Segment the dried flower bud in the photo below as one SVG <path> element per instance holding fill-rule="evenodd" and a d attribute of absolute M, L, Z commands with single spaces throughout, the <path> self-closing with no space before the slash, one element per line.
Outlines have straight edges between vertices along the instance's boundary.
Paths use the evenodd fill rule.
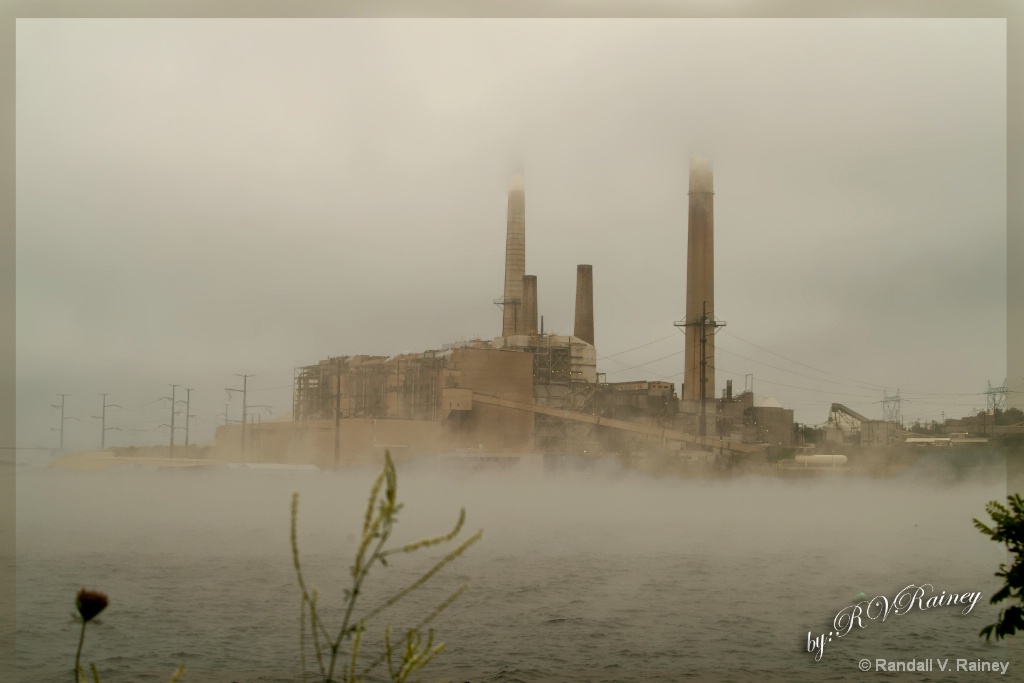
<path fill-rule="evenodd" d="M 88 622 L 94 618 L 104 610 L 108 605 L 108 597 L 103 593 L 95 591 L 91 591 L 83 588 L 78 593 L 76 599 L 76 607 L 84 622 Z"/>

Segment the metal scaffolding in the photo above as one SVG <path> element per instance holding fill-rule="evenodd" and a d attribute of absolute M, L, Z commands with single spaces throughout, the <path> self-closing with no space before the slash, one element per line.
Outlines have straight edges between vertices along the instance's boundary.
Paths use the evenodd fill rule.
<path fill-rule="evenodd" d="M 296 368 L 294 374 L 293 407 L 292 413 L 294 420 L 299 421 L 323 418 L 321 413 L 323 401 L 320 368 L 319 364 Z"/>

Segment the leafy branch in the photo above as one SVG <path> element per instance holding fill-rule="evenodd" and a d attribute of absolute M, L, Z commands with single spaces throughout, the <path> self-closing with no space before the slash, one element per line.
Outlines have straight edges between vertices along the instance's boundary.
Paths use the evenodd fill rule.
<path fill-rule="evenodd" d="M 386 660 L 391 681 L 406 681 L 410 675 L 420 670 L 445 649 L 444 643 L 434 645 L 434 633 L 431 628 L 424 640 L 422 630 L 467 589 L 464 584 L 406 634 L 399 653 L 400 659 L 395 662 L 389 624 L 384 633 L 384 654 L 361 671 L 358 664 L 366 623 L 423 585 L 445 566 L 457 558 L 483 535 L 478 531 L 449 552 L 417 579 L 356 619 L 354 615 L 364 583 L 374 565 L 388 566 L 388 558 L 397 554 L 406 554 L 453 541 L 461 530 L 465 520 L 465 510 L 461 511 L 454 528 L 447 534 L 425 539 L 396 548 L 385 548 L 403 505 L 397 502 L 397 478 L 390 452 L 385 452 L 385 466 L 372 486 L 364 518 L 361 538 L 350 572 L 352 585 L 344 591 L 345 612 L 336 634 L 332 638 L 318 611 L 318 592 L 307 585 L 302 569 L 297 537 L 298 493 L 293 494 L 291 509 L 291 545 L 294 565 L 301 594 L 300 617 L 300 653 L 303 681 L 307 680 L 306 630 L 307 620 L 319 676 L 324 683 L 356 683 Z M 347 666 L 338 668 L 343 658 L 347 660 Z"/>
<path fill-rule="evenodd" d="M 995 523 L 992 528 L 975 519 L 973 521 L 975 526 L 994 541 L 1006 544 L 1008 551 L 1016 557 L 1011 567 L 1001 563 L 1000 570 L 994 575 L 1005 579 L 1006 583 L 990 600 L 991 604 L 996 604 L 1004 600 L 1011 600 L 1020 603 L 1000 611 L 997 622 L 983 628 L 978 635 L 990 640 L 994 636 L 997 640 L 1024 630 L 1024 557 L 1024 501 L 1018 493 L 1007 497 L 1009 508 L 994 500 L 986 506 L 986 510 Z"/>

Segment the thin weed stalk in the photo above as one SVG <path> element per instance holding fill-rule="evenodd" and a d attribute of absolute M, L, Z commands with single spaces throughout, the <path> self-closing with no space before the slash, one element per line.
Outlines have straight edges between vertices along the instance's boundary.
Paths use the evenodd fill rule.
<path fill-rule="evenodd" d="M 356 683 L 386 659 L 390 680 L 406 681 L 410 675 L 422 669 L 445 649 L 444 642 L 434 646 L 434 633 L 432 628 L 424 641 L 421 629 L 454 602 L 467 588 L 463 585 L 439 605 L 415 627 L 406 631 L 400 661 L 394 662 L 390 624 L 384 631 L 384 653 L 369 666 L 360 671 L 359 662 L 367 623 L 423 585 L 445 566 L 459 557 L 483 536 L 480 530 L 444 556 L 418 578 L 358 619 L 354 616 L 364 584 L 374 566 L 388 567 L 388 557 L 398 554 L 407 554 L 453 541 L 460 532 L 465 522 L 465 511 L 461 510 L 456 524 L 449 533 L 424 539 L 395 548 L 386 548 L 399 512 L 404 506 L 397 502 L 397 476 L 390 453 L 386 451 L 384 468 L 372 485 L 363 520 L 362 534 L 350 570 L 351 586 L 344 591 L 345 609 L 337 634 L 331 638 L 319 614 L 316 590 L 309 587 L 303 573 L 298 544 L 298 493 L 293 494 L 291 508 L 291 550 L 301 596 L 300 611 L 300 653 L 303 681 L 307 679 L 306 626 L 307 618 L 318 669 L 324 683 Z M 342 665 L 336 682 L 335 673 L 344 655 L 348 666 Z"/>

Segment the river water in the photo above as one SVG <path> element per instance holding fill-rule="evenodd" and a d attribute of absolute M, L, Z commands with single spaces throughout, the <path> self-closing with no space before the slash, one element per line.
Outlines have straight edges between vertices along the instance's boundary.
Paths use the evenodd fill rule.
<path fill-rule="evenodd" d="M 470 589 L 433 623 L 447 649 L 423 673 L 422 680 L 483 681 L 839 681 L 895 677 L 901 681 L 1024 680 L 1024 660 L 1017 645 L 987 643 L 976 635 L 999 611 L 987 602 L 1001 584 L 993 574 L 1008 555 L 971 525 L 989 500 L 1006 498 L 1004 466 L 997 460 L 954 477 L 940 466 L 915 466 L 894 480 L 841 475 L 810 478 L 656 479 L 603 464 L 585 470 L 538 473 L 507 471 L 464 472 L 399 466 L 399 499 L 405 503 L 394 539 L 401 543 L 448 530 L 464 505 L 467 533 L 483 527 L 484 539 L 403 602 L 369 623 L 364 643 L 372 660 L 386 624 L 409 627 L 464 582 Z M 67 681 L 80 629 L 71 617 L 75 592 L 83 586 L 108 593 L 112 604 L 86 633 L 84 659 L 95 663 L 103 681 L 167 681 L 178 664 L 186 665 L 185 681 L 259 683 L 299 681 L 299 599 L 288 539 L 291 492 L 300 491 L 299 538 L 307 581 L 318 588 L 325 621 L 337 623 L 373 471 L 163 470 L 141 467 L 95 473 L 23 468 L 18 477 L 17 646 L 21 681 Z M 860 593 L 892 597 L 908 585 L 932 584 L 935 593 L 980 591 L 983 597 L 966 616 L 955 605 L 913 610 L 864 623 L 828 643 L 818 661 L 807 650 L 807 635 L 833 632 L 833 618 Z M 371 574 L 364 599 L 367 606 L 417 577 L 440 555 L 433 549 L 396 558 Z M 857 671 L 860 659 L 932 661 L 933 672 L 889 674 Z M 941 673 L 936 661 L 1010 661 L 1009 673 Z"/>

